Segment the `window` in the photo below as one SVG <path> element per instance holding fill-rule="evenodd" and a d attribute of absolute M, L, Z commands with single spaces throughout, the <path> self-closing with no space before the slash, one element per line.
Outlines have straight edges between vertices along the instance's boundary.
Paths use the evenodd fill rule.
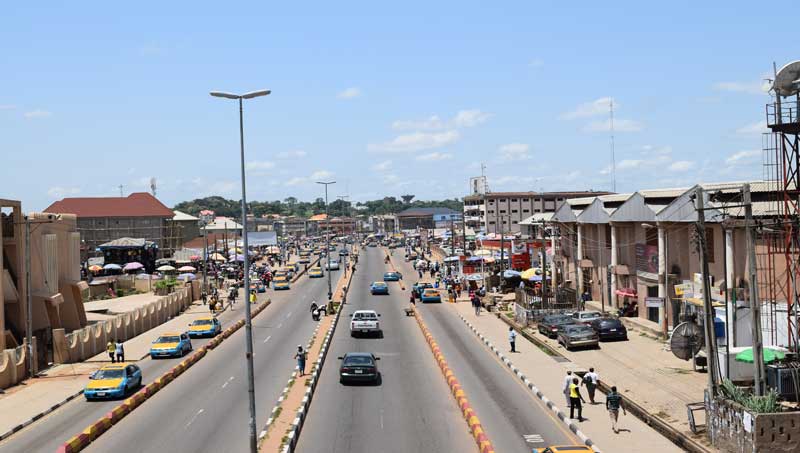
<path fill-rule="evenodd" d="M 500 214 L 505 214 L 506 212 L 506 210 L 500 210 L 500 212 L 499 210 Z"/>
<path fill-rule="evenodd" d="M 646 244 L 652 246 L 657 246 L 658 244 L 658 232 L 657 228 L 647 228 L 645 229 L 646 237 Z"/>
<path fill-rule="evenodd" d="M 529 201 L 529 199 L 525 198 L 526 199 L 522 199 L 523 204 L 524 203 L 528 203 Z"/>
<path fill-rule="evenodd" d="M 519 223 L 515 220 L 511 222 L 513 223 L 511 224 L 517 224 Z"/>
<path fill-rule="evenodd" d="M 507 202 L 507 199 L 499 199 L 499 202 L 503 203 Z"/>
<path fill-rule="evenodd" d="M 607 249 L 611 249 L 611 227 L 610 225 L 606 225 L 605 230 L 605 241 L 606 247 Z"/>
<path fill-rule="evenodd" d="M 512 197 L 511 202 L 517 202 L 517 199 L 513 198 Z"/>
<path fill-rule="evenodd" d="M 518 213 L 518 210 L 514 209 L 512 209 L 511 212 L 514 213 Z"/>
<path fill-rule="evenodd" d="M 491 225 L 495 224 L 495 221 L 489 221 L 489 224 L 493 224 Z"/>
<path fill-rule="evenodd" d="M 714 252 L 715 248 L 714 237 L 714 232 L 713 228 L 706 228 L 705 237 L 706 235 L 706 250 L 707 258 L 709 263 L 714 263 Z"/>
<path fill-rule="evenodd" d="M 524 213 L 528 213 L 531 211 L 528 209 L 523 209 L 522 212 Z"/>
<path fill-rule="evenodd" d="M 541 211 L 541 209 L 537 208 L 534 210 L 536 213 L 540 213 Z"/>

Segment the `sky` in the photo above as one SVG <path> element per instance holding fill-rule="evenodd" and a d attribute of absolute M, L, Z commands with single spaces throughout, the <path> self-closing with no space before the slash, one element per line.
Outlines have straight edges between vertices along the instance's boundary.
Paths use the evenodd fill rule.
<path fill-rule="evenodd" d="M 248 200 L 315 199 L 324 193 L 317 180 L 335 181 L 329 197 L 347 196 L 353 202 L 411 193 L 424 200 L 463 197 L 484 162 L 491 191 L 612 189 L 609 107 L 614 102 L 616 191 L 689 186 L 696 182 L 762 180 L 762 137 L 769 94 L 762 87 L 774 69 L 800 57 L 789 18 L 774 12 L 795 10 L 793 2 L 776 0 L 768 8 L 742 1 L 674 2 L 408 1 L 400 2 L 65 2 L 20 2 L 4 6 L 0 28 L 0 197 L 21 200 L 25 210 L 39 210 L 67 196 L 114 196 L 147 190 L 155 177 L 158 197 L 167 205 L 208 195 L 241 199 L 237 102 L 208 96 L 210 90 L 241 92 L 270 88 L 272 95 L 244 102 L 244 125 Z"/>

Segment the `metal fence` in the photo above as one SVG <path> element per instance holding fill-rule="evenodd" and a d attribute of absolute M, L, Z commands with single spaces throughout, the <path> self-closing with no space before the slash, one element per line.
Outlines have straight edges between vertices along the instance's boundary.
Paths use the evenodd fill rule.
<path fill-rule="evenodd" d="M 527 288 L 517 288 L 515 291 L 516 300 L 515 318 L 517 322 L 525 325 L 538 322 L 547 315 L 570 313 L 578 310 L 579 306 L 574 290 L 559 288 L 556 292 L 555 297 L 551 294 L 544 298 Z"/>

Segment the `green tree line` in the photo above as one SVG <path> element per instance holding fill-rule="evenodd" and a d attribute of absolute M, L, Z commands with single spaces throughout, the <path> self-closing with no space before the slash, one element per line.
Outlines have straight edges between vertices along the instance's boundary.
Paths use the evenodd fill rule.
<path fill-rule="evenodd" d="M 462 201 L 456 198 L 438 201 L 434 200 L 427 201 L 413 200 L 414 195 L 403 195 L 400 200 L 394 197 L 384 197 L 383 199 L 353 203 L 344 200 L 338 199 L 330 203 L 328 211 L 331 216 L 339 217 L 354 215 L 370 215 L 393 214 L 409 208 L 438 207 L 447 207 L 460 212 L 462 208 Z M 323 198 L 316 198 L 313 202 L 301 201 L 294 197 L 289 197 L 283 200 L 267 201 L 248 201 L 248 212 L 258 217 L 267 214 L 274 214 L 290 216 L 308 217 L 325 212 L 325 203 Z M 175 205 L 173 209 L 197 216 L 201 210 L 213 210 L 217 216 L 240 217 L 241 213 L 240 200 L 233 200 L 218 196 L 211 196 L 188 201 L 184 201 Z"/>

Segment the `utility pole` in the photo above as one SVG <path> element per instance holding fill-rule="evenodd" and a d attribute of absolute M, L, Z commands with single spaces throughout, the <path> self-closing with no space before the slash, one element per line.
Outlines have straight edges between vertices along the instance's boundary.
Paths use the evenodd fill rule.
<path fill-rule="evenodd" d="M 504 238 L 503 225 L 504 217 L 498 213 L 498 222 L 500 225 L 500 234 L 501 238 L 500 245 L 501 251 L 500 249 L 501 273 L 501 278 L 505 279 L 504 278 L 503 274 L 506 269 L 504 259 L 505 252 L 504 245 Z"/>
<path fill-rule="evenodd" d="M 543 304 L 546 299 L 547 294 L 548 290 L 547 275 L 547 268 L 546 243 L 545 234 L 546 224 L 544 220 L 542 220 L 541 225 L 540 237 L 541 239 L 541 259 L 540 257 L 542 272 L 542 298 Z"/>
<path fill-rule="evenodd" d="M 761 396 L 763 392 L 764 364 L 763 353 L 763 344 L 761 327 L 760 302 L 758 291 L 757 279 L 754 232 L 752 226 L 752 208 L 750 188 L 750 184 L 744 184 L 742 190 L 743 201 L 745 213 L 746 243 L 748 254 L 748 271 L 749 277 L 750 303 L 752 318 L 751 324 L 753 343 L 752 349 L 754 361 L 754 384 L 756 396 Z"/>
<path fill-rule="evenodd" d="M 203 254 L 203 286 L 202 295 L 203 303 L 205 304 L 207 300 L 208 289 L 207 282 L 207 274 L 208 258 L 207 254 L 208 250 L 208 242 L 207 237 L 208 233 L 206 229 L 206 224 L 207 224 L 205 220 L 201 220 L 200 223 L 203 231 L 204 243 L 205 244 Z"/>
<path fill-rule="evenodd" d="M 329 232 L 331 225 L 328 208 L 328 185 L 335 184 L 335 180 L 331 182 L 317 182 L 317 183 L 325 186 L 325 215 L 326 227 L 325 231 L 326 241 L 326 258 L 327 262 L 326 269 L 328 276 L 328 299 L 329 305 L 332 301 L 332 287 L 330 263 L 331 263 L 330 242 Z"/>
<path fill-rule="evenodd" d="M 702 281 L 704 308 L 705 344 L 707 360 L 708 376 L 708 391 L 709 397 L 714 397 L 716 393 L 716 382 L 715 380 L 717 375 L 716 354 L 714 346 L 715 339 L 714 316 L 711 298 L 709 276 L 709 269 L 706 244 L 704 195 L 702 187 L 697 187 L 695 194 L 696 209 L 698 217 L 697 225 L 699 242 L 700 254 L 702 266 Z"/>

